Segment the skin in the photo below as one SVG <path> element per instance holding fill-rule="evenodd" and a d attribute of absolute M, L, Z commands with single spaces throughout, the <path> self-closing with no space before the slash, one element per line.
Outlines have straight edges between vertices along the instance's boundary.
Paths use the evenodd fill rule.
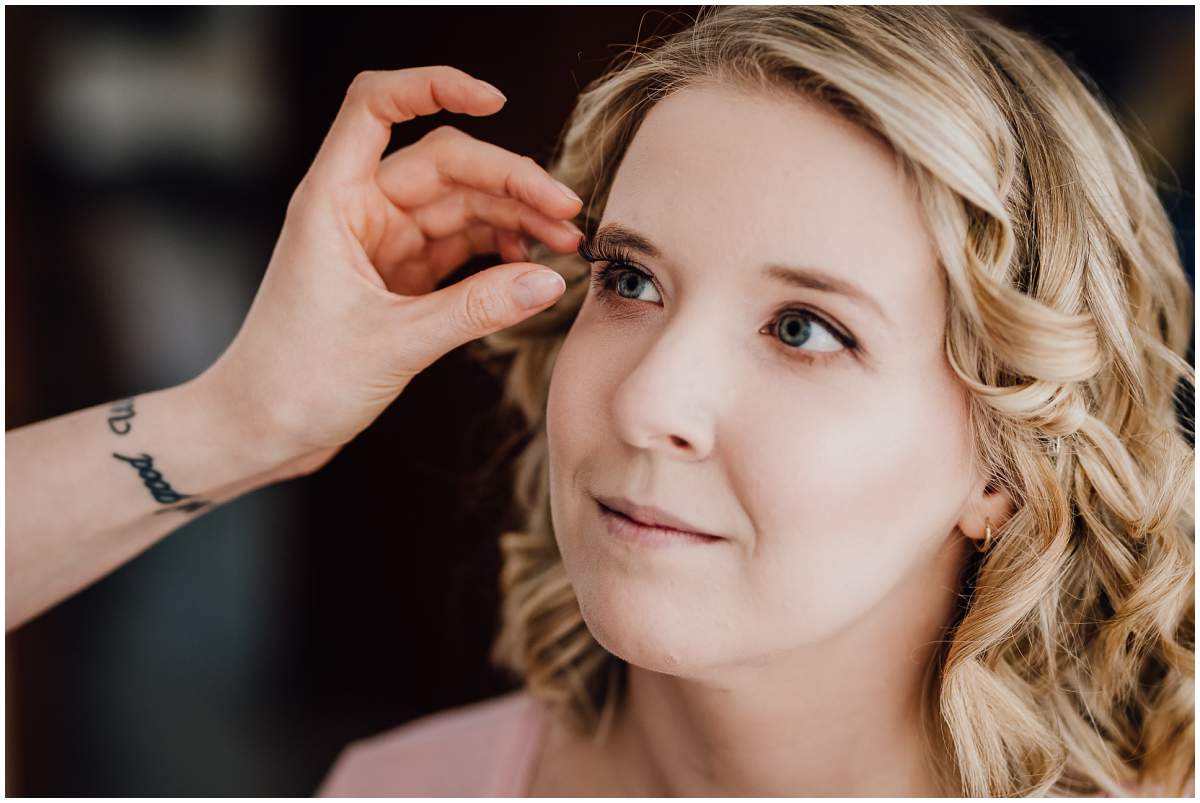
<path fill-rule="evenodd" d="M 937 794 L 919 735 L 919 695 L 925 664 L 953 611 L 960 569 L 989 517 L 994 529 L 1012 512 L 1011 501 L 974 470 L 967 426 L 967 394 L 943 356 L 946 287 L 916 201 L 890 149 L 880 139 L 801 99 L 710 84 L 683 89 L 652 107 L 620 164 L 599 228 L 616 222 L 647 236 L 662 255 L 632 254 L 649 281 L 626 275 L 607 306 L 592 287 L 556 359 L 548 402 L 551 508 L 558 545 L 589 629 L 604 647 L 630 664 L 629 689 L 609 742 L 597 747 L 552 723 L 534 772 L 532 793 L 657 796 Z M 727 539 L 710 544 L 651 550 L 627 546 L 609 535 L 593 498 L 595 492 L 657 505 Z M 814 266 L 858 284 L 877 300 L 888 320 L 846 296 L 782 284 L 759 274 L 765 263 Z M 760 332 L 786 307 L 819 315 L 807 338 Z M 838 328 L 864 350 L 857 358 L 829 334 Z M 807 364 L 796 352 L 823 360 Z"/>

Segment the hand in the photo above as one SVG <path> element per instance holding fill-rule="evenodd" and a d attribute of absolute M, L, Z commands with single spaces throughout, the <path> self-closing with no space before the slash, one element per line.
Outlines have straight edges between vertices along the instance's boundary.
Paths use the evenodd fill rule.
<path fill-rule="evenodd" d="M 576 249 L 581 232 L 565 220 L 579 213 L 582 201 L 570 195 L 534 161 L 445 125 L 381 160 L 394 123 L 445 110 L 477 116 L 495 114 L 505 101 L 484 83 L 453 67 L 435 66 L 358 74 L 313 162 L 290 199 L 282 229 L 263 280 L 239 333 L 221 357 L 199 379 L 214 395 L 236 404 L 234 414 L 284 459 L 305 458 L 313 471 L 376 419 L 417 374 L 456 346 L 524 320 L 557 300 L 566 286 L 556 272 L 529 262 L 521 237 L 524 232 L 563 254 Z M 480 272 L 432 293 L 436 285 L 473 255 L 494 252 L 510 262 Z M 534 271 L 548 275 L 547 291 L 525 307 L 515 281 Z"/>

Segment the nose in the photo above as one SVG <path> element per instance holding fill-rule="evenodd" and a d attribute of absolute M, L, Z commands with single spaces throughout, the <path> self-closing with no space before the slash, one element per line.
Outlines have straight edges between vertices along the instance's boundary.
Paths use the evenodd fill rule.
<path fill-rule="evenodd" d="M 620 436 L 634 448 L 659 452 L 676 459 L 699 461 L 708 456 L 713 447 L 723 380 L 720 355 L 711 317 L 695 316 L 689 321 L 679 317 L 654 334 L 648 334 L 644 345 L 639 341 L 629 343 L 632 349 L 643 347 L 639 357 L 631 358 L 630 369 L 613 398 L 613 413 Z"/>

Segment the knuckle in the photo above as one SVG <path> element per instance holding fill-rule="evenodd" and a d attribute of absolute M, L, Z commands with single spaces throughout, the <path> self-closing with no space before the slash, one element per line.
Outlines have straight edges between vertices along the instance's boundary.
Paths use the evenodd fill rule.
<path fill-rule="evenodd" d="M 365 70 L 356 74 L 350 83 L 346 91 L 347 96 L 356 95 L 363 92 L 368 82 L 372 80 L 372 77 L 375 71 Z"/>
<path fill-rule="evenodd" d="M 462 324 L 467 332 L 486 332 L 496 327 L 502 320 L 507 304 L 495 290 L 483 283 L 477 282 L 467 289 L 466 303 L 461 307 Z"/>
<path fill-rule="evenodd" d="M 518 168 L 511 172 L 508 178 L 509 191 L 514 197 L 518 197 L 530 202 L 527 190 L 528 182 L 538 180 L 544 172 L 538 162 L 528 155 L 522 155 L 518 163 Z"/>
<path fill-rule="evenodd" d="M 295 189 L 288 201 L 285 211 L 285 218 L 294 219 L 299 213 L 303 204 L 303 180 Z"/>
<path fill-rule="evenodd" d="M 304 214 L 311 203 L 314 191 L 312 184 L 313 180 L 310 174 L 305 174 L 295 188 L 288 201 L 285 212 L 285 218 L 294 219 Z"/>

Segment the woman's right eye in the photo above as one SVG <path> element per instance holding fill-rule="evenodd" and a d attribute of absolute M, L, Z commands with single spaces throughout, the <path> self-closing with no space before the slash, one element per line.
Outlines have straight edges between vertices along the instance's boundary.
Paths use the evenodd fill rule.
<path fill-rule="evenodd" d="M 641 300 L 653 303 L 661 303 L 661 295 L 656 299 L 641 299 L 637 297 L 644 287 L 650 288 L 657 297 L 658 293 L 649 276 L 641 271 L 618 262 L 609 262 L 592 274 L 592 285 L 601 299 L 611 303 L 617 303 L 618 298 L 632 301 Z"/>
<path fill-rule="evenodd" d="M 621 300 L 647 300 L 651 303 L 661 303 L 662 299 L 654 286 L 652 277 L 644 271 L 634 267 L 632 254 L 619 244 L 594 243 L 586 237 L 581 240 L 577 250 L 580 258 L 593 265 L 603 265 L 591 274 L 591 282 L 598 298 L 605 303 L 620 305 Z M 638 299 L 639 290 L 643 284 L 648 285 L 658 295 L 657 299 Z"/>

